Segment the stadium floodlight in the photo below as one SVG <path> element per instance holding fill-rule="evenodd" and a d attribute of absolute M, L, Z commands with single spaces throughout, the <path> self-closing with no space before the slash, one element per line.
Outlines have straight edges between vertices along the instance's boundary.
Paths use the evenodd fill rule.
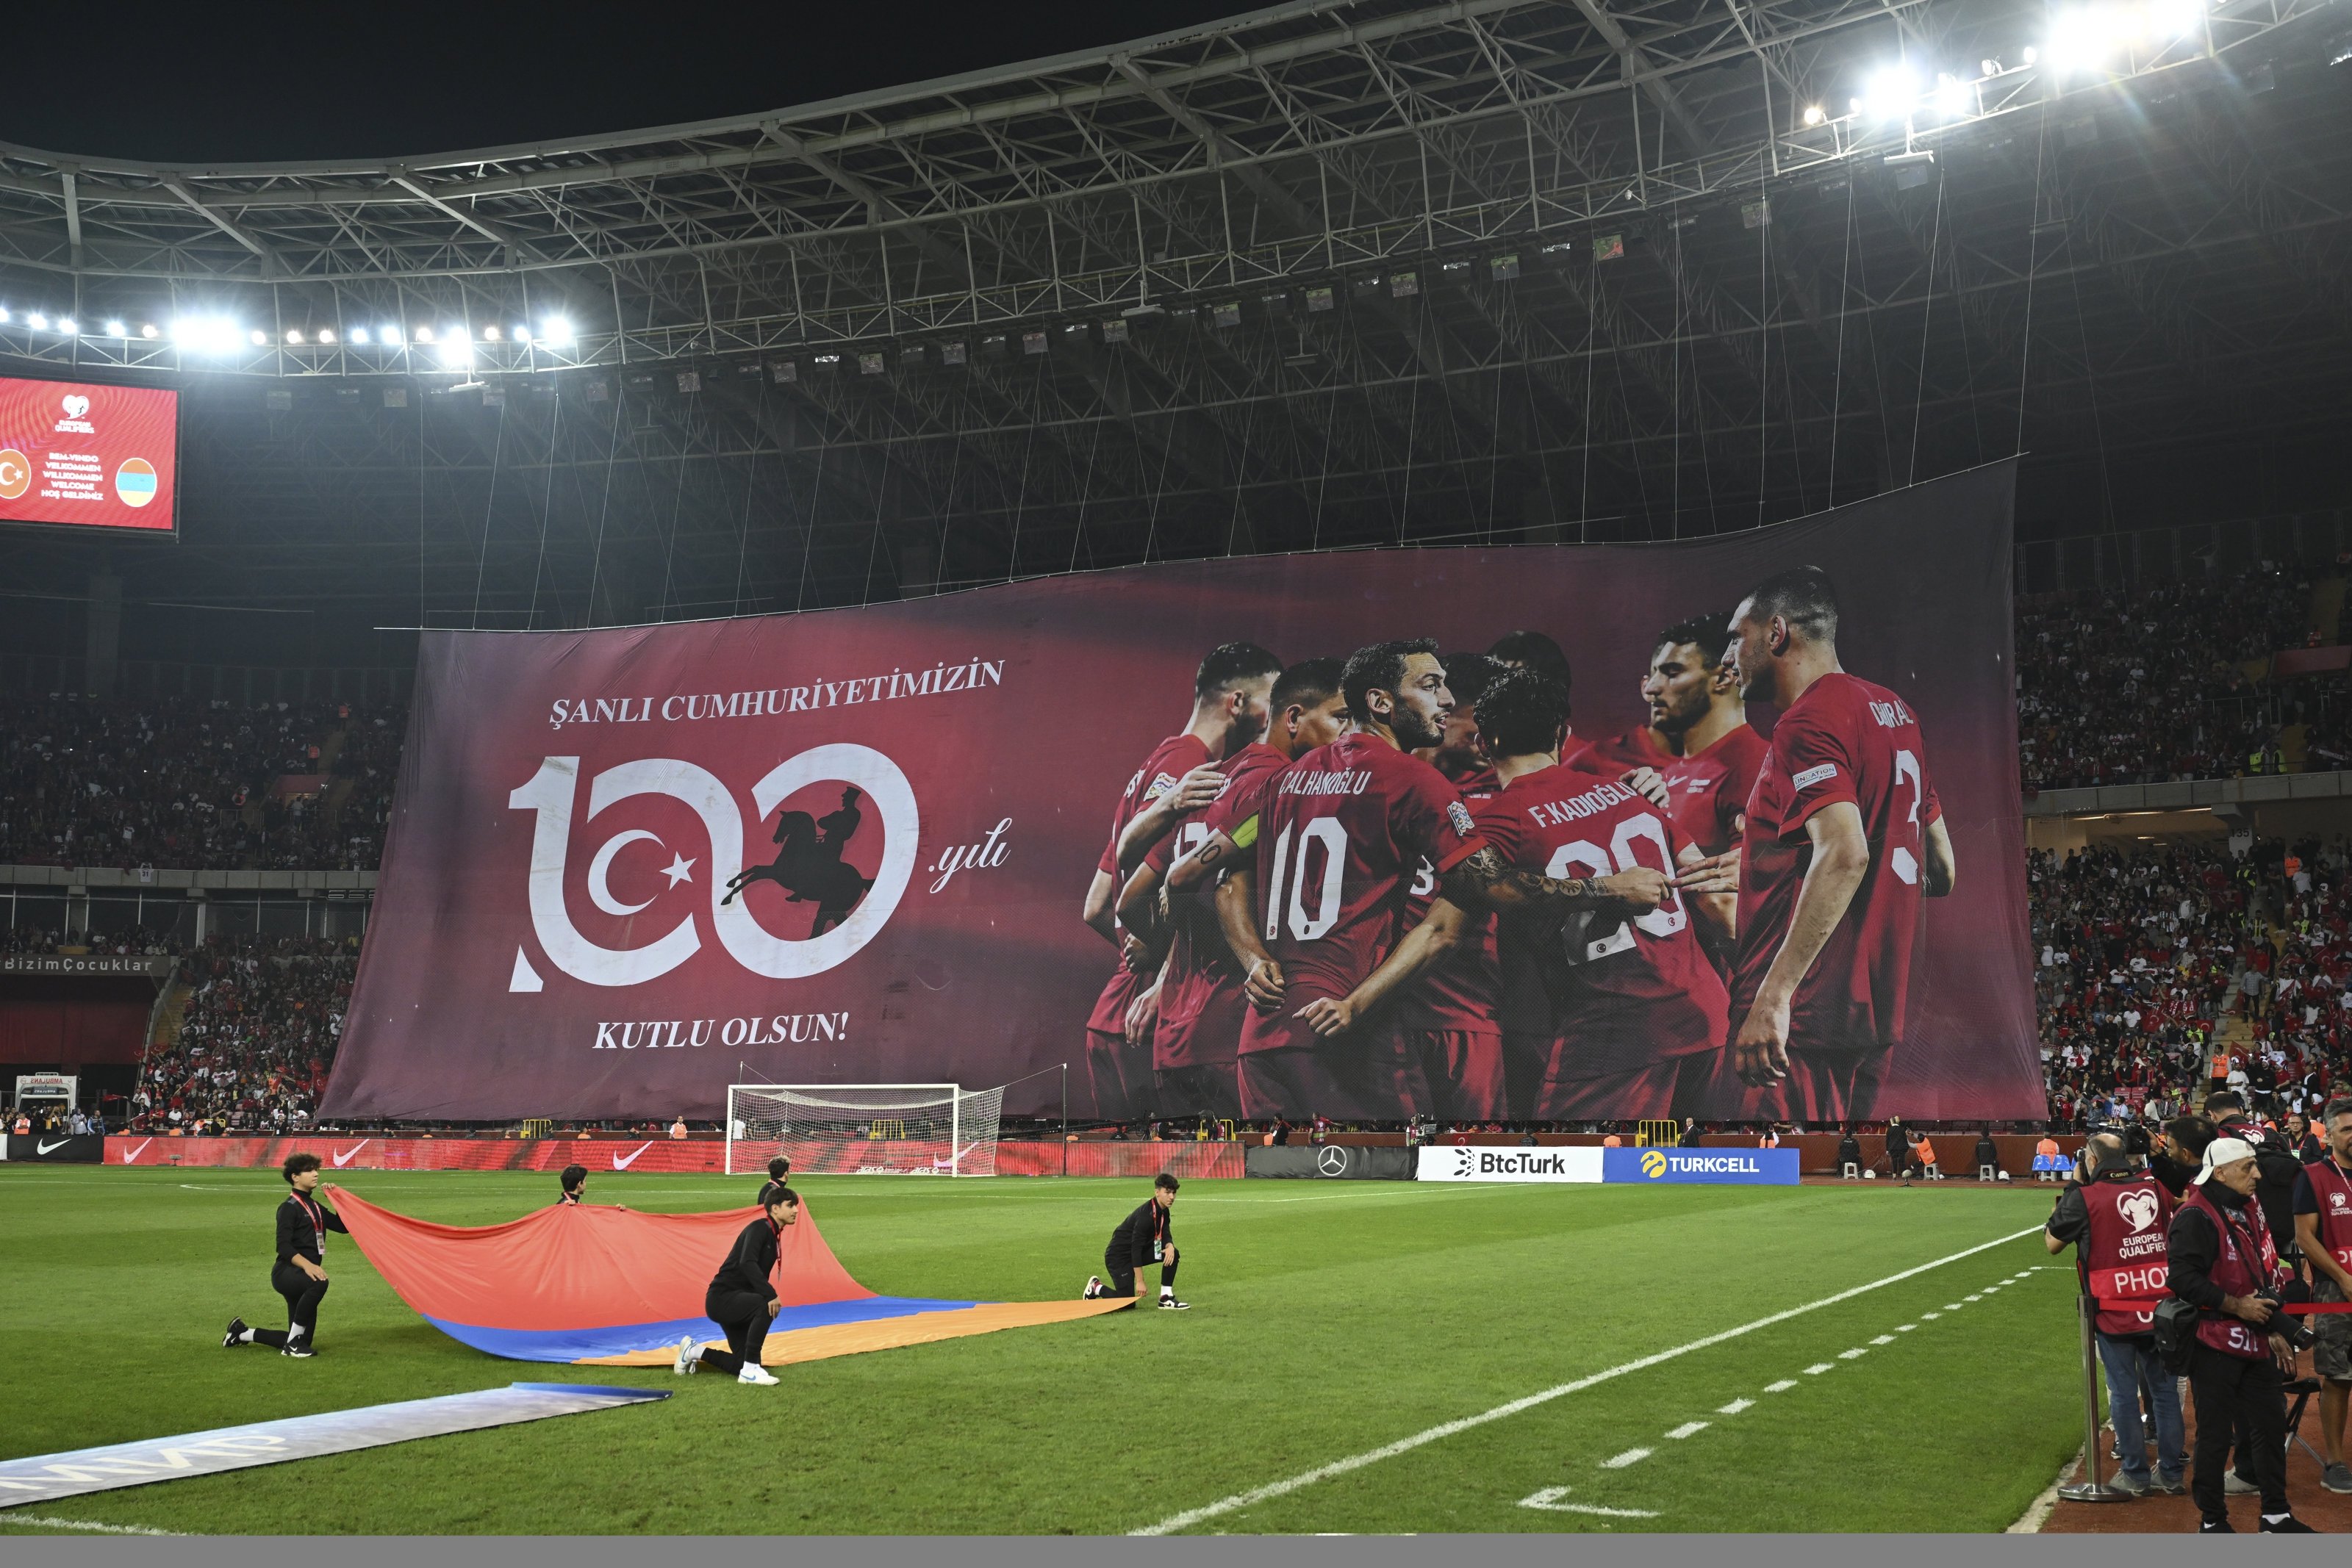
<path fill-rule="evenodd" d="M 46 329 L 48 326 L 48 319 L 45 314 L 40 312 L 32 312 L 27 314 L 26 324 L 36 329 Z"/>
<path fill-rule="evenodd" d="M 461 331 L 447 333 L 439 345 L 439 357 L 444 366 L 451 369 L 461 370 L 470 367 L 474 360 L 473 345 L 469 338 Z"/>
<path fill-rule="evenodd" d="M 2150 0 L 2144 12 L 2144 24 L 2148 34 L 2166 42 L 2179 41 L 2197 32 L 2203 26 L 2205 13 L 2202 0 Z"/>
<path fill-rule="evenodd" d="M 130 335 L 125 325 L 121 319 L 110 319 L 105 323 L 104 332 L 106 336 L 120 339 L 126 338 Z"/>
<path fill-rule="evenodd" d="M 378 329 L 375 335 L 377 342 L 387 349 L 401 346 L 403 340 L 402 333 L 397 327 L 387 325 Z"/>
<path fill-rule="evenodd" d="M 415 340 L 419 343 L 432 343 L 435 340 L 434 329 L 428 326 L 420 326 L 415 329 Z"/>
<path fill-rule="evenodd" d="M 509 337 L 513 342 L 528 347 L 532 341 L 526 323 L 516 323 L 510 330 Z"/>
<path fill-rule="evenodd" d="M 79 329 L 74 318 L 61 318 L 57 324 L 57 329 L 61 335 L 68 336 L 78 335 Z"/>
<path fill-rule="evenodd" d="M 1906 64 L 1884 68 L 1868 80 L 1860 102 L 1862 112 L 1875 120 L 1889 120 L 1907 118 L 1918 98 L 1922 85 L 1916 73 Z"/>
<path fill-rule="evenodd" d="M 322 344 L 332 345 L 336 340 L 336 333 L 331 329 L 321 329 L 317 335 L 318 341 Z"/>
<path fill-rule="evenodd" d="M 1939 75 L 1933 99 L 1937 110 L 1948 119 L 1959 119 L 1970 113 L 1975 104 L 1975 93 L 1972 85 L 1949 75 Z"/>
<path fill-rule="evenodd" d="M 2128 35 L 2137 30 L 2133 21 L 2126 21 L 2121 13 L 2111 10 L 2077 9 L 2055 15 L 2042 47 L 2053 70 L 2060 75 L 2099 68 L 2128 42 Z"/>
<path fill-rule="evenodd" d="M 299 329 L 289 329 L 286 333 L 286 340 L 289 344 L 299 346 L 304 342 L 304 336 Z"/>
<path fill-rule="evenodd" d="M 500 329 L 495 325 L 487 325 L 482 329 L 482 340 L 492 342 L 499 341 L 501 336 Z"/>
<path fill-rule="evenodd" d="M 350 340 L 352 344 L 363 346 L 370 342 L 369 329 L 362 326 L 351 329 Z"/>
<path fill-rule="evenodd" d="M 0 307 L 0 325 L 8 324 L 12 319 L 11 314 L 5 307 Z"/>
<path fill-rule="evenodd" d="M 173 320 L 171 337 L 183 350 L 211 354 L 226 354 L 236 351 L 240 335 L 235 322 L 220 318 L 183 318 Z"/>
<path fill-rule="evenodd" d="M 142 323 L 140 329 L 140 336 L 144 340 L 154 340 L 160 337 L 160 329 L 155 324 L 152 323 Z"/>
<path fill-rule="evenodd" d="M 569 347 L 574 340 L 573 329 L 568 319 L 562 317 L 550 317 L 543 324 L 543 340 L 552 347 Z"/>
<path fill-rule="evenodd" d="M 1822 105 L 1816 104 L 1806 107 L 1802 116 L 1802 123 L 1808 127 L 1817 127 L 1824 123 L 1827 118 L 1825 110 Z"/>
<path fill-rule="evenodd" d="M 2023 65 L 2030 68 L 2037 63 L 2040 57 L 2040 51 L 2036 47 L 2028 46 L 2022 49 L 2021 57 Z"/>
<path fill-rule="evenodd" d="M 254 347 L 266 347 L 268 341 L 267 333 L 258 329 L 255 329 L 248 335 L 248 340 Z"/>

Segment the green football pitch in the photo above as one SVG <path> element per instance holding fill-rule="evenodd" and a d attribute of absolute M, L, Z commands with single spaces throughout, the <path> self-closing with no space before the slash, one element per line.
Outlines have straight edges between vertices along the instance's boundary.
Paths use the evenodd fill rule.
<path fill-rule="evenodd" d="M 0 1166 L 0 1306 L 15 1371 L 0 1458 L 35 1455 L 531 1380 L 640 1384 L 675 1391 L 670 1401 L 0 1511 L 0 1533 L 41 1526 L 194 1532 L 1115 1533 L 1150 1529 L 1247 1532 L 2000 1531 L 2025 1511 L 2082 1440 L 2072 1272 L 2040 1244 L 2046 1189 L 1633 1187 L 1194 1181 L 1176 1210 L 1189 1313 L 1151 1310 L 782 1368 L 774 1389 L 659 1370 L 540 1366 L 486 1358 L 412 1314 L 341 1237 L 315 1360 L 218 1345 L 228 1317 L 283 1323 L 268 1282 L 275 1172 Z M 1024 1179 L 922 1182 L 814 1177 L 802 1186 L 834 1249 L 860 1281 L 881 1293 L 1008 1300 L 1074 1296 L 1144 1182 Z M 498 1222 L 546 1201 L 546 1175 L 352 1173 L 352 1189 L 393 1209 L 458 1225 Z M 676 1212 L 748 1204 L 756 1184 L 714 1176 L 601 1176 L 591 1198 Z"/>

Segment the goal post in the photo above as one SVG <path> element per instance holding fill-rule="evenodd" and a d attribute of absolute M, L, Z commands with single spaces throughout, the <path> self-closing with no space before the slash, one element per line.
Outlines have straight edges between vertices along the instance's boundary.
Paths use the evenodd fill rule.
<path fill-rule="evenodd" d="M 955 1083 L 898 1083 L 895 1084 L 734 1084 L 728 1089 L 726 1167 L 730 1174 L 759 1173 L 778 1154 L 790 1160 L 795 1173 L 993 1176 L 1003 1090 L 966 1091 Z"/>

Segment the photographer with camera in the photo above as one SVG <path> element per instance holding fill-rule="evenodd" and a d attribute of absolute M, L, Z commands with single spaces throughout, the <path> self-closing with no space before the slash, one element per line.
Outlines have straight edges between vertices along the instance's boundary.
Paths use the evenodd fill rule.
<path fill-rule="evenodd" d="M 2293 1270 L 2300 1258 L 2295 1242 L 2294 1196 L 2303 1166 L 2285 1145 L 2248 1114 L 2242 1095 L 2228 1090 L 2208 1094 L 2204 1109 L 2220 1136 L 2242 1140 L 2253 1150 L 2257 1165 L 2256 1199 L 2276 1250 Z"/>
<path fill-rule="evenodd" d="M 2233 1433 L 2242 1418 L 2248 1430 L 2240 1460 L 2251 1469 L 2261 1497 L 2261 1531 L 2271 1533 L 2310 1533 L 2290 1511 L 2285 1491 L 2285 1380 L 2293 1375 L 2295 1350 L 2279 1328 L 2280 1289 L 2287 1277 L 2254 1197 L 2258 1179 L 2255 1148 L 2240 1137 L 2222 1135 L 2204 1147 L 2201 1167 L 2171 1222 L 2168 1241 L 2168 1287 L 2172 1299 L 2158 1309 L 2159 1336 L 2194 1309 L 2186 1364 L 2198 1421 L 2190 1489 L 2201 1514 L 2200 1533 L 2234 1532 L 2226 1510 L 2224 1471 Z"/>
<path fill-rule="evenodd" d="M 2046 1226 L 2045 1246 L 2053 1255 L 2074 1244 L 2083 1291 L 2099 1303 L 2095 1316 L 2095 1348 L 2107 1379 L 2109 1411 L 2122 1468 L 2111 1486 L 2132 1496 L 2184 1491 L 2184 1428 L 2176 1379 L 2157 1362 L 2153 1336 L 2153 1311 L 2107 1304 L 2147 1301 L 2163 1291 L 2172 1198 L 2131 1155 L 2126 1136 L 2103 1130 L 2085 1144 L 2083 1182 L 2067 1186 Z M 2143 1394 L 2155 1418 L 2159 1460 L 2151 1477 L 2141 1413 Z"/>
<path fill-rule="evenodd" d="M 2352 1098 L 2338 1096 L 2328 1101 L 2319 1119 L 2327 1139 L 2327 1156 L 2307 1165 L 2294 1192 L 2294 1206 L 2298 1243 L 2314 1273 L 2314 1298 L 2322 1302 L 2352 1301 Z M 2344 1436 L 2348 1394 L 2352 1394 L 2352 1314 L 2328 1313 L 2313 1316 L 2314 1369 L 2322 1380 L 2320 1413 L 2326 1459 L 2322 1483 L 2331 1492 L 2352 1493 L 2352 1469 L 2345 1464 Z"/>

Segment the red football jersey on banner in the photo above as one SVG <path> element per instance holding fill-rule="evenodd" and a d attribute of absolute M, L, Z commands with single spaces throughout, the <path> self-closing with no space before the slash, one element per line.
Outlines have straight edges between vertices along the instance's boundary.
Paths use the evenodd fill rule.
<path fill-rule="evenodd" d="M 1659 1058 L 1717 1050 L 1727 1037 L 1727 996 L 1694 929 L 1694 911 L 1672 891 L 1654 910 L 1633 919 L 1611 923 L 1598 915 L 1580 932 L 1509 943 L 1513 963 L 1536 963 L 1551 1007 L 1551 1033 L 1565 1044 L 1560 1060 L 1582 1078 L 1633 1071 Z M 1597 878 L 1642 866 L 1673 875 L 1686 841 L 1650 801 L 1608 775 L 1560 765 L 1519 777 L 1475 810 L 1479 833 L 1507 862 L 1554 877 Z"/>
<path fill-rule="evenodd" d="M 1738 843 L 1747 801 L 1769 743 L 1750 727 L 1742 723 L 1696 754 L 1677 756 L 1658 747 L 1646 727 L 1591 744 L 1564 758 L 1566 766 L 1615 777 L 1630 768 L 1649 767 L 1658 770 L 1673 793 L 1672 819 L 1687 840 L 1712 856 Z"/>
<path fill-rule="evenodd" d="M 1252 1011 L 1243 1028 L 1242 1052 L 1316 1044 L 1317 1037 L 1295 1014 L 1313 999 L 1343 998 L 1378 967 L 1402 934 L 1412 877 L 1424 858 L 1441 876 L 1479 848 L 1471 817 L 1453 786 L 1432 766 L 1374 737 L 1353 733 L 1305 755 L 1274 777 L 1257 812 L 1255 919 L 1266 948 L 1284 971 L 1287 995 L 1273 1017 Z"/>
<path fill-rule="evenodd" d="M 1231 1062 L 1235 1059 L 1239 1034 L 1217 1029 L 1211 1039 L 1199 1029 L 1204 1016 L 1232 1020 L 1238 1016 L 1230 1009 L 1208 1012 L 1221 995 L 1238 1001 L 1244 977 L 1219 926 L 1206 884 L 1194 896 L 1172 900 L 1174 935 L 1169 949 L 1154 1043 L 1154 1067 L 1161 1071 Z M 1253 810 L 1263 781 L 1287 766 L 1288 759 L 1270 747 L 1255 742 L 1218 765 L 1227 779 L 1218 798 L 1182 822 L 1149 852 L 1143 862 L 1164 879 L 1176 860 L 1206 841 L 1213 831 L 1228 828 L 1232 811 Z"/>
<path fill-rule="evenodd" d="M 1211 761 L 1205 743 L 1187 733 L 1161 740 L 1130 780 L 1116 807 L 1108 838 L 1097 863 L 1097 870 L 1117 879 L 1118 839 L 1137 814 L 1173 789 L 1186 772 Z M 1086 1027 L 1101 1033 L 1123 1033 L 1127 1009 L 1139 989 L 1139 979 L 1121 966 L 1117 967 L 1098 996 Z"/>
<path fill-rule="evenodd" d="M 1418 977 L 1402 998 L 1399 1016 L 1409 1029 L 1498 1033 L 1498 1012 L 1501 981 L 1495 918 L 1487 910 L 1468 910 L 1460 944 Z M 1426 918 L 1438 894 L 1436 870 L 1424 859 L 1417 868 L 1402 931 L 1409 931 Z M 1478 803 L 1499 792 L 1500 782 L 1490 767 L 1482 764 L 1474 770 L 1451 779 L 1463 801 L 1475 813 Z"/>
<path fill-rule="evenodd" d="M 1822 809 L 1843 800 L 1857 806 L 1869 842 L 1870 863 L 1852 902 L 1793 996 L 1790 1043 L 1793 1051 L 1863 1052 L 1899 1044 L 1921 902 L 1925 826 L 1941 816 L 1917 722 L 1903 700 L 1886 688 L 1837 672 L 1819 678 L 1778 720 L 1748 803 L 1738 902 L 1738 946 L 1734 977 L 1735 1017 L 1745 1014 L 1787 935 L 1811 853 L 1804 825 Z"/>

